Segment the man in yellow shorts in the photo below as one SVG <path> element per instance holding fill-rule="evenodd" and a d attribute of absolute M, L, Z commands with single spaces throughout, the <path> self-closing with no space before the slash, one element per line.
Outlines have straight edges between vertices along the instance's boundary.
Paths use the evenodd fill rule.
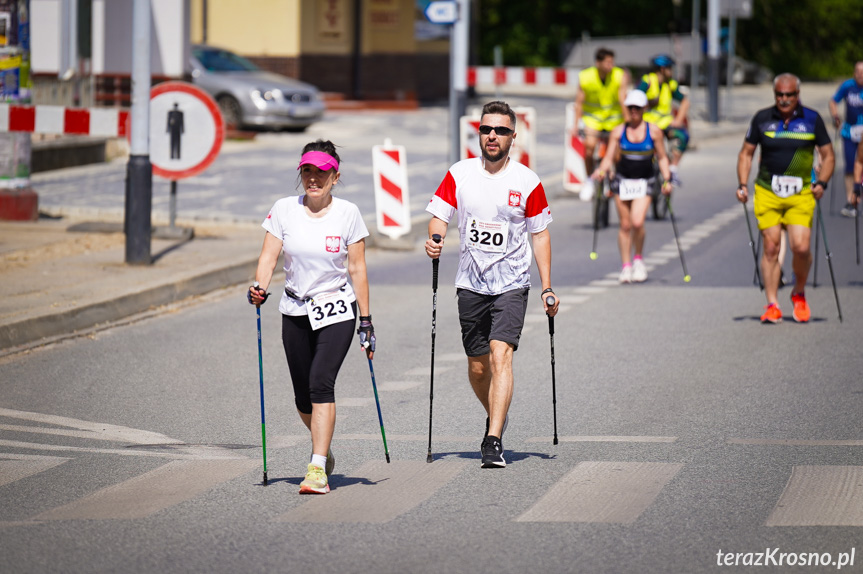
<path fill-rule="evenodd" d="M 810 238 L 812 222 L 817 200 L 821 198 L 833 173 L 835 161 L 832 144 L 822 118 L 815 110 L 802 106 L 799 101 L 800 79 L 788 73 L 776 76 L 774 83 L 775 106 L 761 110 L 753 117 L 738 158 L 737 170 L 739 183 L 735 196 L 744 204 L 748 199 L 748 182 L 756 146 L 761 145 L 761 155 L 754 188 L 754 210 L 763 240 L 761 267 L 764 289 L 768 304 L 761 318 L 762 323 L 781 323 L 782 315 L 778 300 L 781 266 L 778 255 L 782 228 L 786 228 L 793 257 L 792 266 L 796 280 L 791 295 L 794 319 L 798 322 L 808 322 L 810 314 L 804 291 L 812 261 Z M 822 160 L 817 182 L 811 183 L 815 147 Z"/>
<path fill-rule="evenodd" d="M 595 54 L 595 66 L 582 70 L 579 74 L 579 83 L 576 95 L 574 110 L 576 127 L 584 142 L 586 173 L 591 174 L 595 168 L 593 157 L 596 146 L 601 138 L 607 138 L 613 128 L 628 119 L 628 112 L 623 104 L 629 87 L 628 74 L 621 68 L 615 66 L 614 52 L 605 48 L 599 48 Z M 583 200 L 590 200 L 593 196 L 593 180 L 587 179 L 580 195 Z"/>

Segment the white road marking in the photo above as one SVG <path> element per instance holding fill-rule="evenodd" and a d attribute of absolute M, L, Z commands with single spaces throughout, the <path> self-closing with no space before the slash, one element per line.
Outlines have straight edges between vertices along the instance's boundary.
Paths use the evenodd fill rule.
<path fill-rule="evenodd" d="M 23 455 L 4 453 L 0 457 L 0 486 L 5 485 L 52 468 L 66 462 L 70 458 L 38 455 Z"/>
<path fill-rule="evenodd" d="M 430 365 L 426 365 L 424 366 L 418 367 L 405 371 L 404 375 L 415 376 L 424 376 L 429 374 L 430 370 Z M 454 368 L 453 366 L 444 365 L 442 366 L 438 366 L 436 358 L 435 370 L 435 374 L 440 373 L 448 371 Z"/>
<path fill-rule="evenodd" d="M 780 498 L 764 525 L 768 526 L 863 526 L 863 466 L 795 466 Z"/>
<path fill-rule="evenodd" d="M 344 407 L 365 407 L 371 405 L 374 401 L 374 397 L 359 397 L 355 398 L 349 397 L 344 398 L 336 398 L 336 404 L 337 408 Z"/>
<path fill-rule="evenodd" d="M 519 522 L 575 522 L 631 524 L 652 504 L 662 489 L 682 468 L 683 464 L 671 463 L 637 462 L 585 461 L 580 463 L 559 481 L 532 507 L 515 520 Z"/>
<path fill-rule="evenodd" d="M 390 464 L 379 461 L 370 461 L 353 471 L 348 479 L 350 483 L 343 486 L 332 484 L 330 493 L 324 496 L 310 497 L 309 501 L 277 518 L 279 522 L 328 523 L 387 523 L 411 510 L 429 498 L 448 483 L 466 466 L 467 462 L 450 462 L 438 461 L 430 465 L 423 461 L 394 461 Z"/>
<path fill-rule="evenodd" d="M 146 517 L 190 499 L 222 483 L 252 471 L 260 466 L 258 461 L 246 459 L 242 460 L 198 461 L 173 461 L 156 469 L 112 486 L 101 489 L 79 500 L 47 511 L 33 517 L 33 521 L 62 520 L 138 519 Z"/>
<path fill-rule="evenodd" d="M 66 436 L 82 436 L 93 439 L 142 444 L 173 443 L 181 442 L 164 435 L 149 431 L 104 423 L 92 422 L 54 415 L 49 415 L 38 413 L 14 410 L 0 407 L 0 417 L 13 418 L 75 429 L 79 431 L 87 431 L 86 434 L 70 434 Z M 48 434 L 62 434 L 59 430 L 47 428 L 40 430 L 35 426 L 26 432 L 42 432 Z"/>
<path fill-rule="evenodd" d="M 559 437 L 559 442 L 621 442 L 644 443 L 671 443 L 676 442 L 677 437 L 661 436 L 627 436 L 599 435 L 597 436 L 563 436 Z M 546 442 L 550 442 L 552 437 L 533 437 L 524 441 L 529 443 Z"/>
<path fill-rule="evenodd" d="M 154 457 L 189 460 L 240 459 L 247 458 L 236 454 L 232 450 L 215 447 L 211 447 L 199 445 L 183 445 L 177 442 L 171 443 L 154 443 L 161 445 L 176 444 L 176 447 L 163 450 L 139 450 L 134 448 L 124 449 L 92 448 L 32 443 L 20 441 L 0 440 L 0 447 L 6 447 L 31 450 L 38 450 L 60 452 L 76 452 L 119 455 L 124 456 Z"/>
<path fill-rule="evenodd" d="M 412 389 L 424 383 L 417 381 L 385 381 L 377 385 L 379 391 L 402 391 Z"/>
<path fill-rule="evenodd" d="M 753 439 L 731 438 L 726 441 L 730 444 L 753 445 L 792 446 L 863 446 L 863 440 L 852 439 L 844 440 L 811 440 L 789 439 Z"/>

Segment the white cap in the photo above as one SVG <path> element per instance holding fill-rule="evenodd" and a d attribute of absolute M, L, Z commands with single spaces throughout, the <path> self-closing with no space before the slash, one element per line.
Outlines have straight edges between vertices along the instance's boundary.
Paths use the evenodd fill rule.
<path fill-rule="evenodd" d="M 636 106 L 642 108 L 646 108 L 648 101 L 646 95 L 642 90 L 634 89 L 629 91 L 625 99 L 624 104 L 627 107 L 632 106 Z"/>

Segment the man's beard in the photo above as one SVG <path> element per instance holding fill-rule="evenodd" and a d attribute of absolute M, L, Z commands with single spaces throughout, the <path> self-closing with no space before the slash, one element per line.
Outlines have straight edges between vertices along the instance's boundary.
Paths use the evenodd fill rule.
<path fill-rule="evenodd" d="M 511 144 L 507 147 L 500 146 L 497 153 L 493 154 L 488 152 L 487 148 L 483 147 L 481 151 L 484 159 L 489 162 L 493 163 L 501 160 L 507 156 L 510 150 Z"/>

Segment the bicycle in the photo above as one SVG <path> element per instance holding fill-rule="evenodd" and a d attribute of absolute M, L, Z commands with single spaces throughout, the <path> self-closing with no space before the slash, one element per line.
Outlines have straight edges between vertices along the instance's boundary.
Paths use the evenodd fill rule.
<path fill-rule="evenodd" d="M 604 175 L 595 185 L 593 219 L 593 230 L 609 227 L 609 197 L 605 192 L 609 183 L 608 178 Z M 610 132 L 600 132 L 594 155 L 594 166 L 599 166 L 607 151 Z"/>

